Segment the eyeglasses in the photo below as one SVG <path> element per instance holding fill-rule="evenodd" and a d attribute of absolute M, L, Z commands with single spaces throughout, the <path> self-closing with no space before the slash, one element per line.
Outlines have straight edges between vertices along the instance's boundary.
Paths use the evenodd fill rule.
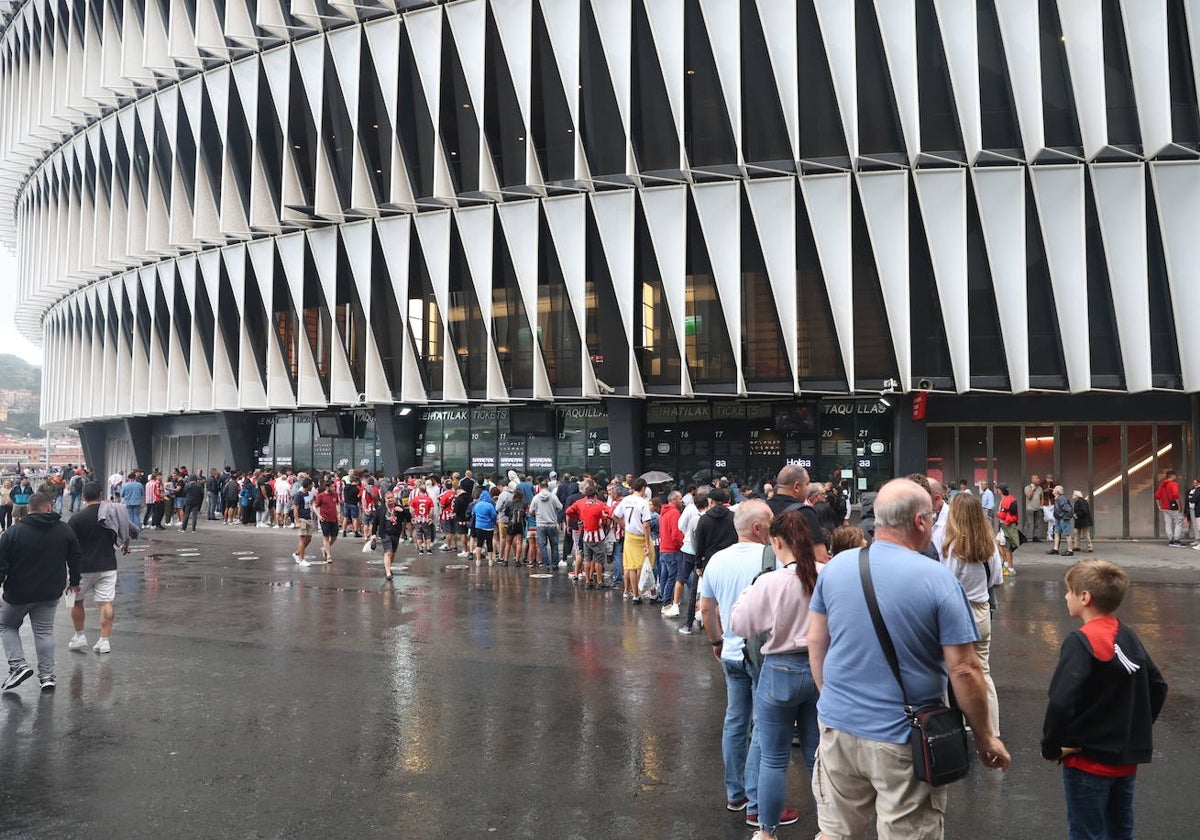
<path fill-rule="evenodd" d="M 928 516 L 932 519 L 934 515 L 933 509 L 928 511 L 922 512 L 917 515 L 924 517 Z"/>

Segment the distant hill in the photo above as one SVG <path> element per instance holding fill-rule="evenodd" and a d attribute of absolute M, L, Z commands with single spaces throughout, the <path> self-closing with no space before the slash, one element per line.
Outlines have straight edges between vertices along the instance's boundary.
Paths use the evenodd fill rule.
<path fill-rule="evenodd" d="M 41 367 L 29 363 L 17 356 L 9 354 L 0 354 L 0 389 L 12 389 L 29 390 L 39 394 L 41 390 Z"/>

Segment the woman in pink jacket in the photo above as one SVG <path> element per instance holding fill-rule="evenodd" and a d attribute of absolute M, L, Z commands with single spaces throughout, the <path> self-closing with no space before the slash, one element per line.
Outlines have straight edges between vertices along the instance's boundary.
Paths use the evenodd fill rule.
<path fill-rule="evenodd" d="M 812 773 L 818 745 L 817 704 L 819 693 L 811 674 L 806 639 L 809 623 L 809 604 L 821 564 L 816 563 L 811 532 L 799 511 L 786 511 L 775 518 L 768 533 L 780 568 L 762 575 L 738 597 L 730 617 L 730 628 L 745 639 L 766 632 L 768 637 L 761 648 L 764 658 L 755 694 L 754 711 L 762 752 L 758 788 L 760 829 L 753 840 L 773 840 L 782 819 L 794 723 L 798 726 L 806 767 Z"/>

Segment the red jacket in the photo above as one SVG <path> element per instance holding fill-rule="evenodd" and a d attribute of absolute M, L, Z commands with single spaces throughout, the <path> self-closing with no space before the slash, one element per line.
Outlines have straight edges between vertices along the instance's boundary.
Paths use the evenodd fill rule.
<path fill-rule="evenodd" d="M 678 525 L 681 513 L 673 504 L 667 504 L 662 511 L 659 522 L 660 543 L 659 550 L 664 553 L 676 553 L 681 551 L 683 543 L 684 536 Z"/>
<path fill-rule="evenodd" d="M 1162 510 L 1171 510 L 1171 501 L 1177 502 L 1175 509 L 1180 511 L 1181 507 L 1178 503 L 1180 500 L 1180 496 L 1178 484 L 1174 479 L 1166 479 L 1159 486 L 1154 495 L 1156 501 Z"/>

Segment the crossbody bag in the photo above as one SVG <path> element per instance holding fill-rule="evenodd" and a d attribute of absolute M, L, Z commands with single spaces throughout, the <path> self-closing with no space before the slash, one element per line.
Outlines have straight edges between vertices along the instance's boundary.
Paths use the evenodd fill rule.
<path fill-rule="evenodd" d="M 863 591 L 879 642 L 902 694 L 905 716 L 911 728 L 910 735 L 914 774 L 917 779 L 936 787 L 957 781 L 968 774 L 971 757 L 962 712 L 939 703 L 914 708 L 908 701 L 894 644 L 880 612 L 870 571 L 869 546 L 860 550 L 859 563 Z"/>

